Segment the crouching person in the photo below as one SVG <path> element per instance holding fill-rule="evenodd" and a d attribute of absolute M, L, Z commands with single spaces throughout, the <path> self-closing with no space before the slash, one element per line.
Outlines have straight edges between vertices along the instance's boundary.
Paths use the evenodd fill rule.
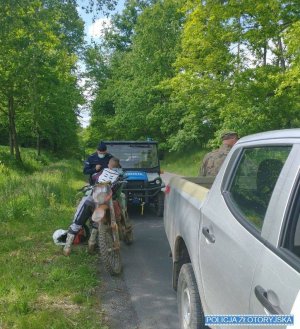
<path fill-rule="evenodd" d="M 72 245 L 76 236 L 88 219 L 92 217 L 93 212 L 95 208 L 95 203 L 92 194 L 92 190 L 90 190 L 90 194 L 83 197 L 78 206 L 74 215 L 73 221 L 70 226 L 67 233 L 66 242 L 63 249 L 63 253 L 65 256 L 69 256 L 71 252 Z M 102 183 L 109 182 L 113 184 L 118 179 L 121 174 L 119 159 L 113 157 L 109 160 L 108 167 L 103 170 L 97 181 L 98 183 Z M 98 224 L 92 221 L 92 228 L 90 237 L 88 243 L 88 249 L 91 254 L 93 252 L 96 244 L 96 240 L 98 228 Z"/>

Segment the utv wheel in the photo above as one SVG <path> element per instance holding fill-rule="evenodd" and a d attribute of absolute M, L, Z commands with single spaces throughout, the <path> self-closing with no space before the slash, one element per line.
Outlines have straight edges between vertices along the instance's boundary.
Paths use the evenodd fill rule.
<path fill-rule="evenodd" d="M 131 245 L 133 241 L 133 227 L 130 223 L 130 222 L 127 210 L 124 211 L 124 217 L 126 218 L 123 218 L 124 228 L 124 241 L 127 245 Z M 127 227 L 125 226 L 127 225 Z M 126 225 L 125 224 L 126 222 Z"/>
<path fill-rule="evenodd" d="M 158 217 L 162 217 L 164 212 L 164 193 L 165 192 L 161 191 L 157 194 L 156 200 L 156 204 L 155 205 L 156 209 L 154 210 L 156 210 L 156 214 Z"/>
<path fill-rule="evenodd" d="M 202 308 L 195 278 L 192 266 L 189 262 L 188 264 L 184 264 L 181 268 L 178 281 L 177 297 L 178 309 L 180 325 L 180 329 L 203 329 L 207 327 L 205 327 L 204 314 Z"/>
<path fill-rule="evenodd" d="M 133 233 L 132 226 L 131 228 L 127 228 L 127 232 L 126 232 L 124 237 L 124 241 L 127 245 L 131 245 L 133 242 Z"/>
<path fill-rule="evenodd" d="M 115 249 L 114 247 L 112 231 L 111 226 L 100 223 L 99 227 L 98 242 L 100 254 L 100 257 L 107 271 L 112 275 L 117 275 L 121 273 L 122 268 L 120 252 L 120 249 Z"/>
<path fill-rule="evenodd" d="M 118 221 L 117 223 L 118 227 L 118 232 L 120 241 L 124 241 L 125 238 L 124 233 L 125 235 L 124 226 L 122 222 L 122 221 Z"/>

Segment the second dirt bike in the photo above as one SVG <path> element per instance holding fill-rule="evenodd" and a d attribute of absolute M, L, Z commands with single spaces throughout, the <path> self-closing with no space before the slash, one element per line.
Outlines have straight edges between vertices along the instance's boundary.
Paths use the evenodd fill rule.
<path fill-rule="evenodd" d="M 120 241 L 122 240 L 128 245 L 132 243 L 133 239 L 133 234 L 132 227 L 129 221 L 126 204 L 126 199 L 122 192 L 122 187 L 127 181 L 119 181 L 112 187 L 110 183 L 99 183 L 93 187 L 93 196 L 96 206 L 92 216 L 93 221 L 98 224 L 98 245 L 101 259 L 107 271 L 112 275 L 120 274 L 122 270 L 122 265 L 120 251 Z"/>

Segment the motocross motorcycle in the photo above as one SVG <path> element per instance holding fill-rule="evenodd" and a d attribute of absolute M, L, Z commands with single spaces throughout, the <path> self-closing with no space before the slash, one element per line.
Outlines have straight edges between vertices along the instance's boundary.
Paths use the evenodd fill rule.
<path fill-rule="evenodd" d="M 107 271 L 112 275 L 116 275 L 121 273 L 122 269 L 120 250 L 120 241 L 124 241 L 129 246 L 133 241 L 133 232 L 129 220 L 126 203 L 126 198 L 122 191 L 122 187 L 128 182 L 124 181 L 117 181 L 112 187 L 111 183 L 99 183 L 93 186 L 93 192 L 92 196 L 96 206 L 92 216 L 92 221 L 98 224 L 98 245 L 101 259 Z"/>

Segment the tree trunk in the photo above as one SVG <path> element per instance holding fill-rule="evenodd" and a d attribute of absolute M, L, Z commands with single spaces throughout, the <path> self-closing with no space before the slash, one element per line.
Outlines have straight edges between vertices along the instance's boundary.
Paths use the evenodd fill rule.
<path fill-rule="evenodd" d="M 286 70 L 286 66 L 284 57 L 283 46 L 281 37 L 279 37 L 278 41 L 279 55 L 280 67 L 284 70 Z"/>
<path fill-rule="evenodd" d="M 241 17 L 239 17 L 238 22 L 239 38 L 238 43 L 237 54 L 238 68 L 238 72 L 242 71 L 241 70 L 241 41 L 242 30 L 241 23 Z"/>
<path fill-rule="evenodd" d="M 263 50 L 263 66 L 266 66 L 267 64 L 267 43 L 266 43 Z"/>
<path fill-rule="evenodd" d="M 9 139 L 10 155 L 12 157 L 14 157 L 14 150 L 13 135 L 11 130 L 11 126 L 10 121 L 11 119 L 9 114 Z"/>
<path fill-rule="evenodd" d="M 40 138 L 40 133 L 38 129 L 37 130 L 37 138 L 36 142 L 37 154 L 39 156 L 41 155 L 41 151 Z"/>
<path fill-rule="evenodd" d="M 13 96 L 9 96 L 8 103 L 9 123 L 10 138 L 11 150 L 12 153 L 10 154 L 14 155 L 15 153 L 15 158 L 18 162 L 22 163 L 20 151 L 19 147 L 18 140 L 15 123 L 15 115 L 14 100 Z"/>

